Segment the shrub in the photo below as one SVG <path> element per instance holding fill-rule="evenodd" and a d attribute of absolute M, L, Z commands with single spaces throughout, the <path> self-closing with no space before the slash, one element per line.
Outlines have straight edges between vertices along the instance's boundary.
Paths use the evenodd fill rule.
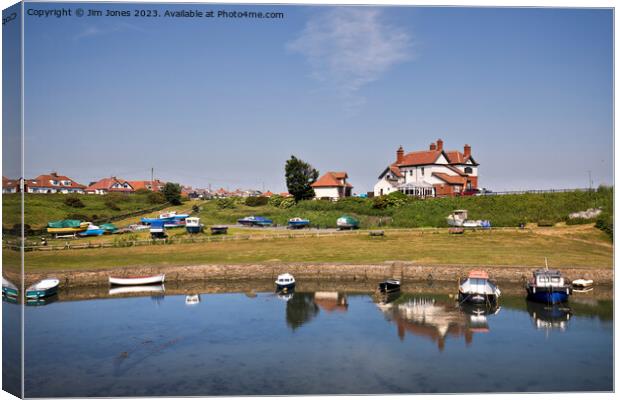
<path fill-rule="evenodd" d="M 378 209 L 396 208 L 401 207 L 405 205 L 410 201 L 409 197 L 400 191 L 396 191 L 389 194 L 373 198 L 372 203 L 373 208 Z"/>
<path fill-rule="evenodd" d="M 130 198 L 128 194 L 120 193 L 110 193 L 105 196 L 106 200 L 115 203 L 125 202 L 130 200 Z"/>
<path fill-rule="evenodd" d="M 595 225 L 596 227 L 606 233 L 613 242 L 613 217 L 611 214 L 607 213 L 602 213 L 597 219 Z"/>
<path fill-rule="evenodd" d="M 150 204 L 162 204 L 166 202 L 166 200 L 164 196 L 161 192 L 149 192 L 147 196 L 147 199 Z"/>
<path fill-rule="evenodd" d="M 9 234 L 15 236 L 21 236 L 22 232 L 22 224 L 14 224 L 12 228 L 10 229 Z M 24 224 L 23 226 L 24 234 L 25 236 L 29 236 L 33 234 L 33 232 L 30 225 L 28 224 Z"/>
<path fill-rule="evenodd" d="M 195 213 L 199 213 L 200 209 L 201 208 L 197 205 L 193 205 L 192 208 L 192 212 Z"/>
<path fill-rule="evenodd" d="M 252 207 L 263 206 L 268 204 L 269 200 L 267 197 L 261 196 L 250 196 L 252 197 L 247 197 L 245 200 L 245 205 Z"/>
<path fill-rule="evenodd" d="M 77 208 L 84 208 L 85 206 L 84 204 L 79 197 L 71 195 L 67 196 L 64 200 L 64 204 L 70 207 Z"/>
<path fill-rule="evenodd" d="M 106 207 L 114 211 L 120 211 L 120 208 L 113 199 L 106 199 L 104 203 Z"/>
<path fill-rule="evenodd" d="M 286 197 L 288 198 L 284 198 L 280 203 L 279 208 L 283 209 L 287 209 L 293 207 L 296 203 L 294 198 L 292 197 Z"/>
<path fill-rule="evenodd" d="M 283 199 L 284 198 L 280 195 L 273 195 L 273 196 L 269 198 L 268 203 L 270 206 L 275 207 L 279 207 Z"/>
<path fill-rule="evenodd" d="M 217 207 L 221 209 L 233 209 L 236 207 L 235 200 L 231 198 L 220 198 L 216 200 Z"/>
<path fill-rule="evenodd" d="M 570 218 L 566 220 L 566 224 L 569 225 L 574 225 L 587 224 L 596 222 L 596 219 L 578 218 Z"/>

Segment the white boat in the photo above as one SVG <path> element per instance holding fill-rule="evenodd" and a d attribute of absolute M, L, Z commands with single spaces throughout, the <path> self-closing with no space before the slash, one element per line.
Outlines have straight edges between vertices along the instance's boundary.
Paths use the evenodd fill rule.
<path fill-rule="evenodd" d="M 574 288 L 583 289 L 590 288 L 593 286 L 594 282 L 593 280 L 580 278 L 572 281 L 572 285 Z"/>
<path fill-rule="evenodd" d="M 194 294 L 196 295 L 187 295 L 185 299 L 185 304 L 188 305 L 194 305 L 200 303 L 200 301 L 201 299 L 199 294 Z"/>
<path fill-rule="evenodd" d="M 295 279 L 292 274 L 286 273 L 278 276 L 275 282 L 278 291 L 286 289 L 290 289 L 294 288 L 296 281 L 295 283 Z"/>
<path fill-rule="evenodd" d="M 468 216 L 468 211 L 466 210 L 454 210 L 446 219 L 449 226 L 457 227 L 461 227 L 467 218 Z"/>
<path fill-rule="evenodd" d="M 51 278 L 47 279 L 44 279 L 32 285 L 26 289 L 26 298 L 34 299 L 39 298 L 50 296 L 56 293 L 59 285 L 59 280 L 55 278 Z"/>
<path fill-rule="evenodd" d="M 186 224 L 185 226 L 188 233 L 198 233 L 202 232 L 204 225 L 200 223 L 200 218 L 196 217 L 188 217 L 190 218 L 186 218 Z"/>
<path fill-rule="evenodd" d="M 121 286 L 113 287 L 109 289 L 109 295 L 135 294 L 136 293 L 161 293 L 165 292 L 165 287 L 162 283 L 161 285 L 148 285 L 126 286 Z"/>
<path fill-rule="evenodd" d="M 481 304 L 495 304 L 502 293 L 497 286 L 492 282 L 490 280 L 486 271 L 474 270 L 469 272 L 467 278 L 463 279 L 459 282 L 459 302 L 465 302 Z"/>
<path fill-rule="evenodd" d="M 142 285 L 163 284 L 165 279 L 165 273 L 160 275 L 149 276 L 129 277 L 109 277 L 109 282 L 111 285 L 128 286 Z"/>

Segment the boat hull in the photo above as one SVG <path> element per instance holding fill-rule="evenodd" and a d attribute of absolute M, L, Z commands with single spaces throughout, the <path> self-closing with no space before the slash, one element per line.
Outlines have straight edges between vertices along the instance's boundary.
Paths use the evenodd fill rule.
<path fill-rule="evenodd" d="M 228 227 L 226 226 L 212 226 L 210 229 L 212 234 L 216 235 L 217 234 L 227 234 Z"/>
<path fill-rule="evenodd" d="M 526 287 L 527 293 L 527 299 L 534 302 L 550 304 L 557 304 L 567 302 L 569 298 L 571 291 L 569 288 L 535 288 L 531 286 Z"/>
<path fill-rule="evenodd" d="M 459 290 L 459 303 L 480 304 L 495 304 L 497 301 L 497 295 L 492 295 L 476 293 L 465 293 Z"/>
<path fill-rule="evenodd" d="M 104 234 L 106 230 L 102 229 L 94 229 L 92 230 L 87 230 L 83 232 L 79 232 L 78 235 L 81 236 L 100 236 Z"/>
<path fill-rule="evenodd" d="M 301 229 L 306 227 L 309 226 L 310 222 L 308 221 L 289 221 L 288 224 L 289 229 Z"/>
<path fill-rule="evenodd" d="M 194 234 L 202 232 L 203 228 L 202 226 L 186 226 L 186 229 L 188 233 L 190 233 Z"/>
<path fill-rule="evenodd" d="M 3 287 L 2 290 L 3 295 L 9 297 L 17 297 L 18 295 L 18 290 L 13 288 L 5 287 Z"/>
<path fill-rule="evenodd" d="M 45 289 L 35 289 L 27 290 L 25 295 L 27 299 L 37 299 L 51 296 L 57 293 L 57 290 L 58 286 L 57 286 Z"/>
<path fill-rule="evenodd" d="M 109 282 L 111 285 L 126 286 L 150 285 L 155 284 L 159 284 L 164 283 L 165 278 L 165 274 L 153 276 L 145 277 L 131 277 L 127 278 L 109 277 Z"/>
<path fill-rule="evenodd" d="M 379 283 L 378 288 L 379 292 L 384 293 L 392 293 L 400 291 L 401 286 L 400 283 L 395 283 L 387 281 Z"/>
<path fill-rule="evenodd" d="M 287 290 L 288 291 L 293 290 L 295 287 L 295 282 L 287 284 L 280 284 L 276 283 L 276 290 L 279 291 Z"/>

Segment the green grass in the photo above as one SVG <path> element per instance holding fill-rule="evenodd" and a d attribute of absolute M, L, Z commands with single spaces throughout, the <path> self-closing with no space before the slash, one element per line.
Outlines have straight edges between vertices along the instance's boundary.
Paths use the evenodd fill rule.
<path fill-rule="evenodd" d="M 156 204 L 149 203 L 147 194 L 133 194 L 128 196 L 118 195 L 77 195 L 84 205 L 83 209 L 65 205 L 65 200 L 68 195 L 60 194 L 27 194 L 25 196 L 25 223 L 33 229 L 41 229 L 46 227 L 49 221 L 59 220 L 68 218 L 72 214 L 80 214 L 91 220 L 103 219 L 154 207 Z M 20 222 L 20 194 L 4 194 L 2 203 L 3 211 L 3 228 L 9 229 Z M 105 202 L 111 202 L 117 206 L 118 210 L 111 209 Z"/>
<path fill-rule="evenodd" d="M 573 227 L 555 228 L 556 233 L 549 234 L 548 229 L 517 231 L 490 231 L 468 232 L 463 235 L 450 235 L 445 232 L 434 233 L 386 231 L 386 237 L 371 238 L 364 232 L 358 235 L 339 235 L 326 237 L 250 240 L 189 244 L 155 245 L 134 247 L 79 250 L 66 250 L 26 253 L 26 271 L 37 271 L 72 270 L 157 265 L 234 264 L 293 262 L 349 263 L 359 264 L 378 263 L 390 260 L 399 260 L 430 264 L 504 265 L 525 266 L 541 266 L 547 256 L 552 267 L 600 267 L 611 268 L 613 264 L 613 248 L 607 239 L 593 226 L 579 226 L 579 238 L 572 237 Z M 5 250 L 11 254 L 16 252 Z"/>

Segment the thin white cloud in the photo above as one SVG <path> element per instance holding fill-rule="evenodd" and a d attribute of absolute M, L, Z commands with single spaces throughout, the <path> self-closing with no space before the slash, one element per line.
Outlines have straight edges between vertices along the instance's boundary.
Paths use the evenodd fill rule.
<path fill-rule="evenodd" d="M 287 44 L 288 50 L 302 54 L 312 67 L 312 76 L 332 88 L 347 101 L 349 106 L 363 104 L 363 99 L 357 92 L 364 86 L 378 79 L 395 64 L 408 60 L 412 55 L 412 41 L 410 35 L 403 29 L 385 21 L 380 10 L 371 8 L 353 7 L 340 7 L 315 15 L 309 19 L 299 37 Z"/>

